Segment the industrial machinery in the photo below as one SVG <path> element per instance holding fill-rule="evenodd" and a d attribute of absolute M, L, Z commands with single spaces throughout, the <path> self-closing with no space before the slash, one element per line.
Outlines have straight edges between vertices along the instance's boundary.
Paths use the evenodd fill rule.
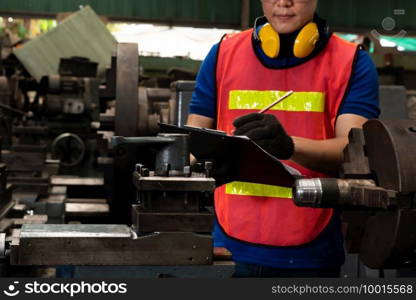
<path fill-rule="evenodd" d="M 349 143 L 344 152 L 345 161 L 341 168 L 340 179 L 331 178 L 305 179 L 297 180 L 293 191 L 295 204 L 299 206 L 321 208 L 336 208 L 344 210 L 344 221 L 348 223 L 348 230 L 346 238 L 348 251 L 359 253 L 360 260 L 367 266 L 374 269 L 388 269 L 415 266 L 416 262 L 416 208 L 416 163 L 413 153 L 416 146 L 416 121 L 412 120 L 382 121 L 378 120 L 369 120 L 362 129 L 352 129 L 349 135 Z"/>
<path fill-rule="evenodd" d="M 72 265 L 77 266 L 198 266 L 213 267 L 213 250 L 211 234 L 214 217 L 212 207 L 212 195 L 216 182 L 210 175 L 210 162 L 190 170 L 188 136 L 179 134 L 162 134 L 146 137 L 158 133 L 158 122 L 183 123 L 186 117 L 188 105 L 194 82 L 175 83 L 171 89 L 149 88 L 138 86 L 139 70 L 137 44 L 119 44 L 117 52 L 112 58 L 112 66 L 108 69 L 105 85 L 100 85 L 92 73 L 79 73 L 80 65 L 88 62 L 78 59 L 66 61 L 59 75 L 49 76 L 42 79 L 37 97 L 25 108 L 34 115 L 20 114 L 18 125 L 13 127 L 14 144 L 3 152 L 13 168 L 11 181 L 19 184 L 19 200 L 26 200 L 21 211 L 46 214 L 49 218 L 22 222 L 23 226 L 13 231 L 13 237 L 7 229 L 8 236 L 0 242 L 1 254 L 9 258 L 12 266 Z M 95 164 L 87 164 L 91 170 L 98 171 L 98 176 L 90 176 L 80 171 L 83 163 L 90 161 L 84 157 L 93 153 Z M 20 162 L 26 163 L 26 168 L 17 170 L 12 158 L 22 153 Z M 34 193 L 29 184 L 38 185 L 41 180 L 36 177 L 42 178 L 42 189 Z M 93 216 L 106 211 L 111 213 L 109 218 L 98 219 Z M 106 136 L 112 137 L 113 143 L 99 142 Z M 95 142 L 99 146 L 94 152 L 87 141 Z M 83 224 L 62 224 L 74 220 Z M 37 152 L 39 157 L 26 160 Z M 219 276 L 216 268 L 211 274 Z M 95 197 L 88 194 L 92 191 L 96 193 Z M 101 202 L 108 199 L 109 203 Z"/>
<path fill-rule="evenodd" d="M 1 179 L 0 204 L 0 272 L 11 263 L 12 268 L 47 265 L 98 266 L 212 266 L 213 254 L 211 233 L 213 220 L 212 198 L 215 182 L 210 173 L 210 164 L 200 165 L 191 170 L 189 159 L 188 136 L 175 134 L 159 134 L 158 122 L 181 125 L 186 121 L 188 103 L 194 87 L 194 82 L 178 82 L 167 88 L 172 80 L 164 81 L 164 88 L 149 87 L 141 79 L 137 44 L 118 44 L 104 79 L 99 76 L 115 44 L 113 37 L 87 9 L 77 16 L 103 32 L 96 41 L 89 37 L 89 49 L 92 43 L 99 50 L 92 54 L 86 49 L 85 53 L 99 64 L 80 57 L 58 57 L 64 53 L 77 56 L 84 49 L 69 49 L 68 40 L 54 39 L 53 34 L 42 35 L 43 41 L 24 45 L 19 49 L 7 48 L 8 63 L 0 65 L 7 78 L 0 77 L 0 133 L 4 139 L 0 170 Z M 195 74 L 182 69 L 170 70 L 170 79 L 193 78 Z M 65 31 L 80 36 L 86 31 L 72 28 Z M 55 73 L 57 58 L 61 58 L 57 75 Z M 49 46 L 54 50 L 50 52 L 43 45 Z M 44 55 L 37 59 L 35 53 Z"/>
<path fill-rule="evenodd" d="M 137 44 L 122 44 L 118 45 L 117 52 L 112 58 L 112 64 L 106 74 L 106 85 L 100 88 L 100 100 L 108 103 L 108 109 L 100 115 L 100 123 L 98 127 L 100 131 L 111 131 L 111 135 L 126 137 L 139 137 L 155 135 L 159 132 L 158 122 L 176 124 L 176 122 L 183 122 L 186 117 L 188 103 L 191 95 L 188 91 L 184 100 L 181 86 L 193 87 L 194 83 L 178 83 L 173 85 L 174 93 L 169 89 L 144 87 L 139 85 L 139 65 Z M 109 192 L 111 196 L 110 207 L 113 222 L 122 224 L 129 220 L 131 215 L 130 211 L 137 192 L 131 181 L 131 175 L 137 163 L 152 165 L 155 159 L 153 152 L 148 150 L 145 144 L 137 145 L 128 144 L 110 151 L 110 155 L 101 157 L 97 160 L 104 173 L 105 185 L 113 188 Z M 110 102 L 115 98 L 115 103 Z"/>
<path fill-rule="evenodd" d="M 159 148 L 157 152 L 155 170 L 151 171 L 143 165 L 136 165 L 136 170 L 131 176 L 137 191 L 137 199 L 132 207 L 133 226 L 121 225 L 90 225 L 86 224 L 76 225 L 39 225 L 23 226 L 19 237 L 13 240 L 10 246 L 11 263 L 17 265 L 176 265 L 211 265 L 213 260 L 213 253 L 211 233 L 214 216 L 212 210 L 207 210 L 207 205 L 212 205 L 212 194 L 215 188 L 215 180 L 209 176 L 210 164 L 208 163 L 196 172 L 192 172 L 188 162 L 190 156 L 188 142 L 190 136 L 178 134 L 160 134 L 156 137 L 138 137 L 134 138 L 114 137 L 112 142 L 117 152 L 125 151 L 125 145 L 142 145 Z M 52 249 L 53 255 L 46 255 Z"/>

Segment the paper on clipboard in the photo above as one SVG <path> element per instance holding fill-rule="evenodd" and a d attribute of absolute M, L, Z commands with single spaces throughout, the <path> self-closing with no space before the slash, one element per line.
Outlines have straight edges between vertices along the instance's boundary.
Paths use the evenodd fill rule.
<path fill-rule="evenodd" d="M 231 165 L 234 171 L 233 181 L 238 181 L 249 182 L 261 184 L 276 185 L 286 187 L 292 187 L 294 183 L 295 179 L 299 178 L 301 175 L 297 170 L 284 164 L 261 148 L 249 138 L 245 136 L 228 136 L 225 132 L 209 129 L 187 126 L 180 127 L 168 124 L 159 124 L 162 132 L 181 133 L 190 134 L 190 151 L 199 160 L 215 160 L 225 161 Z"/>

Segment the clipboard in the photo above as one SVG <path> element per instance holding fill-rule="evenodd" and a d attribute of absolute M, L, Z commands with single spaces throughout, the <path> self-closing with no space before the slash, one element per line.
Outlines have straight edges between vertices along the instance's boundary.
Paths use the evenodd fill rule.
<path fill-rule="evenodd" d="M 286 187 L 292 187 L 296 179 L 302 176 L 297 170 L 285 165 L 273 156 L 265 151 L 249 138 L 245 136 L 231 136 L 222 131 L 188 126 L 177 126 L 163 123 L 159 123 L 161 132 L 168 133 L 181 133 L 190 135 L 190 152 L 199 160 L 225 161 L 230 164 L 233 170 L 233 174 L 230 181 L 239 181 L 248 182 Z"/>

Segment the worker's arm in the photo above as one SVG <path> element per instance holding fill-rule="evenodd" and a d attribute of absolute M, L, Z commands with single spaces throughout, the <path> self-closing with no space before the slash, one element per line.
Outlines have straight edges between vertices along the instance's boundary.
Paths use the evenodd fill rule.
<path fill-rule="evenodd" d="M 195 114 L 190 114 L 188 117 L 186 125 L 190 126 L 213 129 L 214 124 L 214 120 L 211 118 Z"/>
<path fill-rule="evenodd" d="M 190 114 L 188 117 L 186 125 L 190 126 L 213 129 L 214 124 L 214 120 L 211 118 L 195 114 Z M 191 154 L 190 161 L 192 166 L 196 161 L 196 158 Z"/>
<path fill-rule="evenodd" d="M 363 124 L 367 121 L 367 119 L 358 115 L 350 114 L 344 114 L 339 116 L 336 122 L 335 133 L 336 137 L 334 139 L 322 140 L 314 140 L 297 137 L 292 137 L 294 142 L 295 148 L 294 153 L 291 158 L 291 160 L 309 169 L 326 173 L 333 173 L 338 171 L 340 165 L 343 161 L 343 151 L 348 143 L 348 135 L 351 128 L 362 128 Z"/>

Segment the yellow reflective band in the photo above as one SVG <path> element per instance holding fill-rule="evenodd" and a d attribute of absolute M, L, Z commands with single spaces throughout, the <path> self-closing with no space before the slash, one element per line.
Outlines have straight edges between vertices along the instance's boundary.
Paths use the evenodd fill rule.
<path fill-rule="evenodd" d="M 229 110 L 237 110 L 235 109 L 243 110 L 260 110 L 266 107 L 288 92 L 284 91 L 266 91 L 244 90 L 232 90 L 229 95 Z M 325 112 L 325 94 L 320 92 L 294 92 L 291 96 L 271 108 L 271 110 L 289 111 L 296 112 Z"/>
<path fill-rule="evenodd" d="M 284 187 L 267 185 L 250 183 L 244 182 L 236 182 L 238 181 L 226 184 L 226 194 L 233 195 L 251 196 L 274 197 L 283 198 L 287 198 L 292 199 L 292 189 Z"/>

